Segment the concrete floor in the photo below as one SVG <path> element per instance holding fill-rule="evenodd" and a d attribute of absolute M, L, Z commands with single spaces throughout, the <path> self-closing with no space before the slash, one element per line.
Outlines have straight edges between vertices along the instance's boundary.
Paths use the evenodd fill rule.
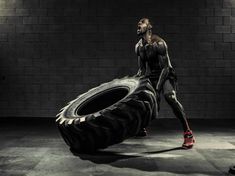
<path fill-rule="evenodd" d="M 68 146 L 64 142 L 54 124 L 53 119 L 32 119 L 26 119 L 22 120 L 12 119 L 1 119 L 0 122 L 0 175 L 3 176 L 91 176 L 154 176 L 158 175 L 162 176 L 185 175 L 208 175 L 215 176 L 228 175 L 229 166 L 235 165 L 235 120 L 190 120 L 197 142 L 194 148 L 190 150 L 183 150 L 179 148 L 182 143 L 182 134 L 180 124 L 174 119 L 161 119 L 153 121 L 152 125 L 148 128 L 149 136 L 142 138 L 132 138 L 127 140 L 120 144 L 114 145 L 93 155 L 82 154 L 78 156 L 74 156 L 69 150 Z"/>

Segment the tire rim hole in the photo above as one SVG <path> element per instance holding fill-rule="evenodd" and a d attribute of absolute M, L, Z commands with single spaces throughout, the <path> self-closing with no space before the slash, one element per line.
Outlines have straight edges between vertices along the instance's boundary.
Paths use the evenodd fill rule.
<path fill-rule="evenodd" d="M 115 87 L 117 88 L 108 89 L 93 96 L 88 99 L 84 102 L 82 104 L 76 112 L 79 115 L 86 115 L 94 113 L 106 108 L 116 103 L 122 99 L 129 93 L 129 89 L 125 87 Z"/>

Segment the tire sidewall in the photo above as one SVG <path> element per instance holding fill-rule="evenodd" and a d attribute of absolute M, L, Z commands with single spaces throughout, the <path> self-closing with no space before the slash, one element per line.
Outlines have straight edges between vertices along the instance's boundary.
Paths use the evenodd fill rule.
<path fill-rule="evenodd" d="M 95 116 L 101 113 L 105 110 L 110 108 L 111 110 L 112 108 L 112 107 L 117 105 L 117 104 L 130 96 L 138 87 L 140 80 L 136 78 L 127 78 L 123 79 L 116 79 L 110 82 L 109 82 L 102 84 L 101 85 L 91 89 L 85 93 L 82 94 L 72 101 L 70 103 L 61 113 L 61 115 L 65 118 L 72 119 L 76 118 L 80 118 L 91 115 L 92 114 Z M 79 115 L 76 113 L 79 108 L 83 106 L 86 102 L 92 101 L 92 99 L 97 97 L 98 94 L 100 94 L 104 93 L 113 89 L 117 89 L 118 88 L 124 88 L 128 90 L 128 93 L 121 99 L 115 103 L 107 107 L 96 112 L 91 112 L 93 113 L 83 115 Z"/>

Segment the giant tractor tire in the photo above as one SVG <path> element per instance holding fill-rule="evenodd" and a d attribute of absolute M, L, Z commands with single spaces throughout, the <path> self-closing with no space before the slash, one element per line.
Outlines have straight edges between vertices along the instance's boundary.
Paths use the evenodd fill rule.
<path fill-rule="evenodd" d="M 156 118 L 157 114 L 156 92 L 151 85 L 149 79 L 142 77 L 133 77 L 127 76 L 120 79 L 115 79 L 112 81 L 104 83 L 97 87 L 91 89 L 87 92 L 79 96 L 75 99 L 68 103 L 68 105 L 61 109 L 61 111 L 57 116 L 56 123 L 63 138 L 67 145 L 70 146 L 70 150 L 75 153 L 88 153 L 93 152 L 98 149 L 105 148 L 111 145 L 122 142 L 124 140 L 137 134 L 141 128 L 147 127 L 152 119 Z"/>

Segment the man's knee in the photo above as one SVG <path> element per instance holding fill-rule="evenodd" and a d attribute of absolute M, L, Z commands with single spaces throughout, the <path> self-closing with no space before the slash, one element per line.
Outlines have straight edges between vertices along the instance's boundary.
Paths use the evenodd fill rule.
<path fill-rule="evenodd" d="M 168 103 L 169 104 L 173 107 L 178 108 L 176 109 L 180 108 L 181 110 L 185 110 L 184 109 L 183 107 L 177 99 L 176 94 L 176 93 L 174 90 L 169 92 L 164 93 L 164 96 L 166 100 Z"/>
<path fill-rule="evenodd" d="M 167 102 L 172 103 L 177 103 L 176 93 L 174 90 L 169 92 L 164 93 L 164 96 Z"/>

